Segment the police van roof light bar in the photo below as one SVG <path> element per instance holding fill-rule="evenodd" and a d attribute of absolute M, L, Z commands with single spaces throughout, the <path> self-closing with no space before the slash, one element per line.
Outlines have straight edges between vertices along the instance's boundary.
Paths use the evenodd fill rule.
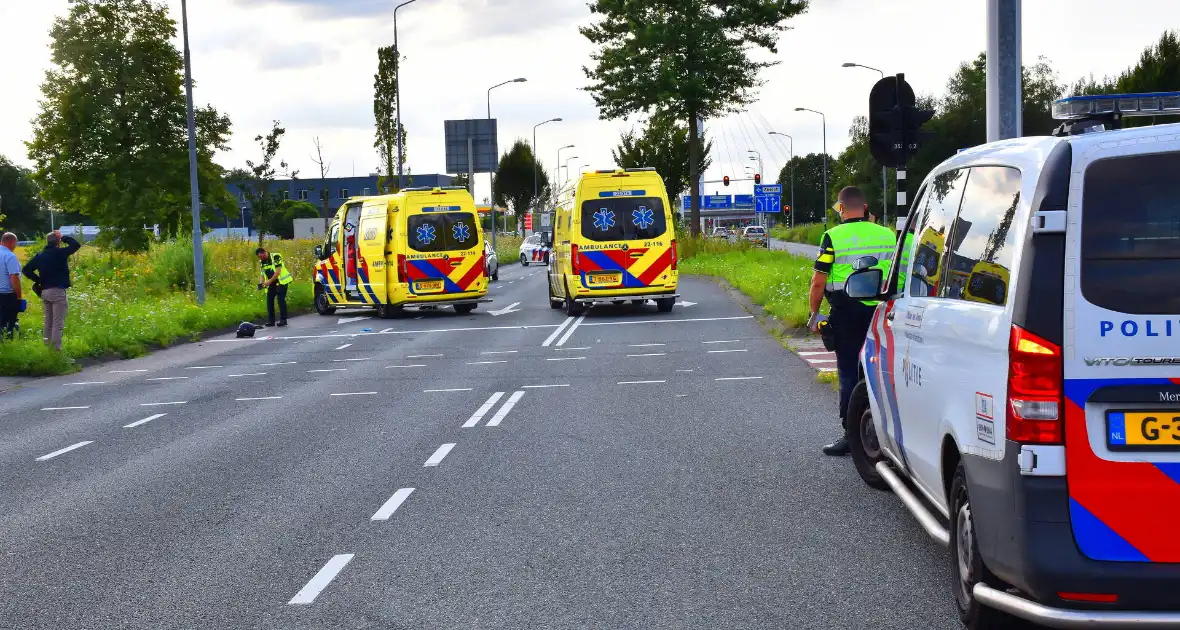
<path fill-rule="evenodd" d="M 1120 94 L 1066 97 L 1055 101 L 1052 106 L 1052 117 L 1057 120 L 1074 121 L 1098 117 L 1136 117 L 1166 115 L 1180 115 L 1180 92 L 1156 92 L 1158 93 Z"/>

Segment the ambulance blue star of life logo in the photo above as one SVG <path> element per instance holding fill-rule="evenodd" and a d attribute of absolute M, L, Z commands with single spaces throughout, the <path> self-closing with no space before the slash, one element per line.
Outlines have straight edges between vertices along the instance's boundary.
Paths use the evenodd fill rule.
<path fill-rule="evenodd" d="M 468 240 L 470 236 L 470 228 L 464 223 L 460 222 L 452 226 L 453 236 L 457 241 L 464 242 Z"/>
<path fill-rule="evenodd" d="M 654 216 L 653 211 L 645 206 L 640 206 L 632 212 L 632 219 L 634 225 L 641 229 L 646 229 L 654 223 Z"/>
<path fill-rule="evenodd" d="M 418 242 L 424 245 L 430 245 L 436 238 L 436 232 L 433 225 L 426 224 L 417 228 L 416 235 Z"/>
<path fill-rule="evenodd" d="M 605 231 L 611 228 L 615 225 L 615 213 L 605 208 L 602 208 L 593 214 L 595 228 L 601 231 Z"/>

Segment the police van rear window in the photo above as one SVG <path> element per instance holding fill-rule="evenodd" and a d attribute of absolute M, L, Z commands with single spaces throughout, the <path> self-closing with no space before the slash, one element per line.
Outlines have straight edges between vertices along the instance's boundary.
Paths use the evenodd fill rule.
<path fill-rule="evenodd" d="M 1085 174 L 1082 219 L 1081 284 L 1083 296 L 1097 306 L 1128 314 L 1180 314 L 1180 177 L 1180 152 L 1103 159 L 1089 166 Z"/>
<path fill-rule="evenodd" d="M 584 238 L 598 242 L 629 240 L 638 240 L 658 238 L 666 232 L 667 226 L 664 207 L 661 199 L 650 197 L 614 197 L 585 201 L 582 206 L 581 221 L 581 231 Z"/>
<path fill-rule="evenodd" d="M 408 232 L 408 240 L 410 247 L 416 251 L 425 253 L 446 251 L 467 250 L 477 247 L 478 235 L 474 214 L 460 212 L 449 213 L 427 213 L 410 216 L 407 222 Z"/>

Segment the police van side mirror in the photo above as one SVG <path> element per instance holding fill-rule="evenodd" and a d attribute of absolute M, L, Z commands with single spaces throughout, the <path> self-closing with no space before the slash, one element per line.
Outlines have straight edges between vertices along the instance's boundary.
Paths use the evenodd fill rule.
<path fill-rule="evenodd" d="M 854 270 L 862 270 L 871 268 L 877 265 L 879 262 L 877 258 L 873 256 L 865 256 L 856 260 L 853 264 Z"/>
<path fill-rule="evenodd" d="M 850 298 L 859 300 L 874 299 L 879 297 L 883 276 L 882 270 L 878 268 L 867 268 L 855 272 L 848 278 L 845 284 L 845 292 Z M 858 263 L 864 260 L 863 257 Z"/>

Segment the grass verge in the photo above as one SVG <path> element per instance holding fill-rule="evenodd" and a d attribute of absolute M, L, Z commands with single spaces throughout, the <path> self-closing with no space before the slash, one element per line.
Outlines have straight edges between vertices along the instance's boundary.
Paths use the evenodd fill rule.
<path fill-rule="evenodd" d="M 715 253 L 702 252 L 680 262 L 680 269 L 683 273 L 707 275 L 723 278 L 731 285 L 745 294 L 769 313 L 791 327 L 799 328 L 805 326 L 810 315 L 808 296 L 813 263 L 807 259 L 785 252 L 748 248 Z"/>
<path fill-rule="evenodd" d="M 191 292 L 193 284 L 192 245 L 187 241 L 156 244 L 147 253 L 135 255 L 103 251 L 86 246 L 71 259 L 72 287 L 69 292 L 69 308 L 61 354 L 48 350 L 42 342 L 42 304 L 25 281 L 24 292 L 30 308 L 20 317 L 21 331 L 15 340 L 0 342 L 0 376 L 37 376 L 68 373 L 77 369 L 71 358 L 137 357 L 156 347 L 199 338 L 204 332 L 232 327 L 243 321 L 261 321 L 266 315 L 265 294 L 256 290 L 260 267 L 253 253 L 257 243 L 240 241 L 208 243 L 204 246 L 207 298 L 204 308 L 197 306 Z M 283 254 L 295 280 L 288 293 L 288 305 L 292 314 L 311 310 L 313 293 L 310 279 L 315 241 L 275 241 L 266 243 L 269 250 Z M 32 252 L 18 252 L 24 261 Z"/>
<path fill-rule="evenodd" d="M 779 225 L 772 227 L 770 233 L 771 237 L 780 240 L 790 242 L 802 243 L 810 245 L 819 245 L 825 229 L 823 224 L 815 223 L 797 225 L 789 228 L 785 226 Z"/>
<path fill-rule="evenodd" d="M 496 253 L 500 266 L 502 266 L 518 263 L 520 254 L 519 249 L 523 241 L 523 237 L 513 235 L 508 236 L 497 234 L 495 248 Z M 485 234 L 485 239 L 489 236 Z"/>

